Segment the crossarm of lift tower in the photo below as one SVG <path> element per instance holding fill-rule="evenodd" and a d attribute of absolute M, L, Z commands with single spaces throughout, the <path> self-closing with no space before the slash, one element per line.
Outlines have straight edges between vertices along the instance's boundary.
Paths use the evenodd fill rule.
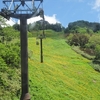
<path fill-rule="evenodd" d="M 39 1 L 43 2 L 43 0 L 13 0 L 15 2 L 20 2 L 23 1 L 21 2 L 30 1 Z M 11 2 L 12 0 L 3 0 L 3 3 L 7 2 Z"/>
<path fill-rule="evenodd" d="M 4 4 L 12 2 L 13 3 L 17 2 L 21 2 L 22 6 L 24 6 L 25 2 L 31 2 L 40 1 L 42 4 L 43 0 L 2 0 Z"/>
<path fill-rule="evenodd" d="M 43 9 L 39 9 L 40 4 L 43 2 L 43 0 L 2 0 L 6 7 L 6 8 L 1 9 L 0 15 L 9 20 L 11 18 L 9 17 L 18 18 L 18 20 L 21 16 L 25 16 L 23 17 L 27 16 L 27 19 L 31 17 L 38 16 L 39 16 L 42 11 L 43 13 Z M 36 2 L 41 2 L 37 4 L 39 5 L 37 7 L 36 8 L 35 3 Z M 30 1 L 32 4 L 32 6 L 26 5 L 29 4 Z M 21 4 L 23 6 L 23 10 L 21 6 Z M 25 8 L 26 6 L 26 10 Z"/>

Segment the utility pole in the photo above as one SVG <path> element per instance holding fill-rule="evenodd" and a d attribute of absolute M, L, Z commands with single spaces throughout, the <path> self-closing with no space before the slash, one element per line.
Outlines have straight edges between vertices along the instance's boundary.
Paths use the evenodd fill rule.
<path fill-rule="evenodd" d="M 28 47 L 27 32 L 27 19 L 31 18 L 32 17 L 39 16 L 42 9 L 39 10 L 39 8 L 40 4 L 44 1 L 42 0 L 3 0 L 4 5 L 5 3 L 6 8 L 1 9 L 0 15 L 9 20 L 11 16 L 12 17 L 15 18 L 20 19 L 20 36 L 21 52 L 21 95 L 20 100 L 30 100 L 29 88 L 28 79 Z M 39 6 L 36 7 L 35 5 L 35 1 L 36 3 L 37 1 Z M 26 5 L 30 2 L 32 5 L 32 7 L 29 6 L 31 5 Z M 21 9 L 23 10 L 20 10 Z"/>

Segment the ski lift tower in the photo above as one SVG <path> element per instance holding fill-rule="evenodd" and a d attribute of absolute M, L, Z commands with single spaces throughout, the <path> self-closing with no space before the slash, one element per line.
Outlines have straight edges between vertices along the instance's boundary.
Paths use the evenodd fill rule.
<path fill-rule="evenodd" d="M 39 9 L 40 6 L 43 1 L 44 0 L 2 0 L 5 5 L 5 8 L 1 9 L 0 15 L 9 20 L 10 18 L 10 17 L 18 19 L 20 19 L 20 35 L 21 51 L 21 95 L 20 100 L 30 100 L 30 98 L 28 86 L 28 49 L 27 34 L 27 19 L 31 18 L 32 17 L 38 16 L 40 15 L 41 17 L 43 10 L 44 9 Z"/>

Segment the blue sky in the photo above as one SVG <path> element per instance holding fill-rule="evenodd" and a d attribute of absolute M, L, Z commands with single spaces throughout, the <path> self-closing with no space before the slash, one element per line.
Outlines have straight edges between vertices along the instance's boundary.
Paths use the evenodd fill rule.
<path fill-rule="evenodd" d="M 54 14 L 56 15 L 56 19 L 62 23 L 62 25 L 66 26 L 66 24 L 67 26 L 69 22 L 71 22 L 79 20 L 84 20 L 94 22 L 99 22 L 100 11 L 97 10 L 100 8 L 100 0 L 44 0 L 44 4 L 45 14 L 51 16 Z"/>
<path fill-rule="evenodd" d="M 100 0 L 44 0 L 43 6 L 44 8 L 45 15 L 45 19 L 52 23 L 60 22 L 62 25 L 66 27 L 68 24 L 68 23 L 79 20 L 85 20 L 91 22 L 100 22 Z M 0 0 L 0 5 L 1 3 L 0 9 L 5 6 L 2 4 L 2 0 Z M 40 19 L 38 18 L 34 20 Z M 31 21 L 29 22 L 32 22 L 32 18 Z"/>

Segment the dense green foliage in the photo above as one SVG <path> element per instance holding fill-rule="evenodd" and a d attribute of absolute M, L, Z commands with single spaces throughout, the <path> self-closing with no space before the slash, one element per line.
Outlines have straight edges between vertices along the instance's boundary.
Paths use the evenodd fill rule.
<path fill-rule="evenodd" d="M 10 45 L 12 44 L 9 45 L 5 45 L 0 43 L 0 56 L 8 66 L 15 67 L 17 67 L 18 69 L 20 62 L 19 64 L 20 61 L 20 57 L 19 59 L 20 55 L 20 51 L 19 46 L 18 46 L 15 44 Z"/>
<path fill-rule="evenodd" d="M 17 91 L 19 91 L 20 87 L 20 72 L 19 74 L 20 68 L 19 70 L 20 66 L 20 52 L 19 45 L 17 45 L 18 43 L 17 44 L 13 43 L 15 44 L 10 44 L 10 43 L 6 45 L 7 44 L 4 44 L 0 43 L 0 100 L 8 100 L 6 99 L 13 100 L 17 95 Z"/>
<path fill-rule="evenodd" d="M 19 92 L 20 90 L 20 45 L 18 41 L 19 36 L 19 32 L 15 30 L 11 27 L 5 26 L 7 27 L 0 27 L 0 100 L 16 100 L 17 97 L 18 99 L 20 92 Z M 3 24 L 1 25 L 5 25 L 7 24 Z M 4 23 L 3 21 L 2 23 Z"/>
<path fill-rule="evenodd" d="M 81 21 L 77 21 L 69 23 L 67 28 L 65 29 L 65 33 L 88 33 L 99 32 L 100 30 L 100 23 L 92 22 L 85 21 L 83 20 L 79 20 Z"/>
<path fill-rule="evenodd" d="M 20 25 L 16 23 L 16 24 L 13 25 L 13 28 L 16 30 L 20 31 Z"/>
<path fill-rule="evenodd" d="M 88 43 L 89 39 L 89 35 L 87 34 L 82 34 L 76 33 L 78 34 L 70 34 L 67 38 L 67 42 L 71 45 L 79 46 L 83 47 Z"/>

